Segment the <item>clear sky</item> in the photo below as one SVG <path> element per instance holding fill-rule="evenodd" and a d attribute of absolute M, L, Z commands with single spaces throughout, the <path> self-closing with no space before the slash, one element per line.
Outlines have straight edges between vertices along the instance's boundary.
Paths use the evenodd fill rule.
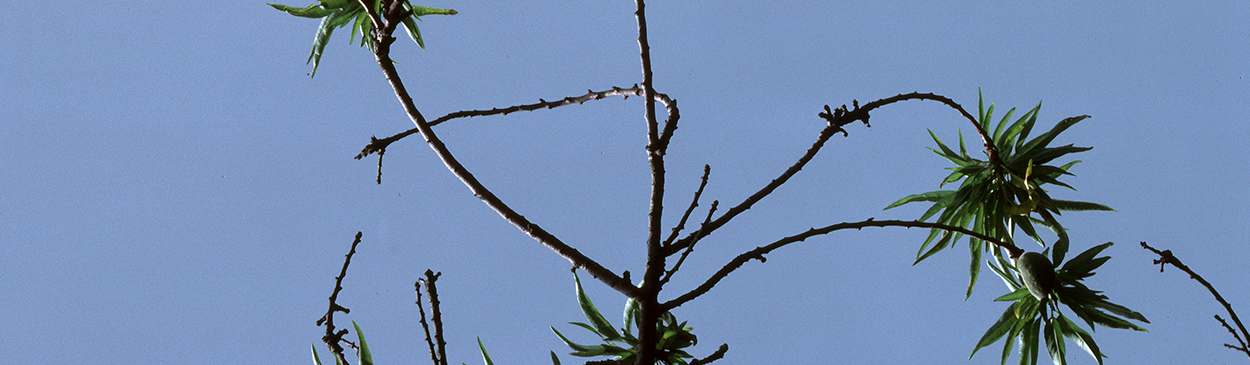
<path fill-rule="evenodd" d="M 412 284 L 426 268 L 444 273 L 439 281 L 452 363 L 481 364 L 474 338 L 480 336 L 498 364 L 544 364 L 548 351 L 567 353 L 548 325 L 587 343 L 594 337 L 564 322 L 580 320 L 568 263 L 503 221 L 455 180 L 416 136 L 387 150 L 382 186 L 373 183 L 377 159 L 352 160 L 371 135 L 388 136 L 412 127 L 368 51 L 348 44 L 348 30 L 335 33 L 315 79 L 305 62 L 318 21 L 288 16 L 258 2 L 108 2 L 82 6 L 27 1 L 6 5 L 0 32 L 0 239 L 6 250 L 0 257 L 0 340 L 10 359 L 38 363 L 306 363 L 344 254 L 357 230 L 364 234 L 339 300 L 364 329 L 379 365 L 429 361 L 418 325 Z M 1118 211 L 1064 214 L 1075 252 L 1111 240 L 1110 260 L 1088 284 L 1151 319 L 1148 333 L 1099 328 L 1095 336 L 1111 363 L 1245 363 L 1246 357 L 1222 346 L 1233 339 L 1211 316 L 1225 313 L 1204 289 L 1174 268 L 1161 274 L 1139 241 L 1172 250 L 1250 318 L 1248 195 L 1250 122 L 1250 5 L 1238 2 L 823 2 L 773 6 L 727 1 L 653 1 L 648 5 L 656 87 L 679 101 L 683 117 L 669 153 L 669 222 L 675 222 L 706 163 L 713 169 L 703 202 L 738 203 L 794 162 L 822 129 L 821 106 L 865 102 L 912 91 L 941 93 L 975 110 L 978 87 L 1001 110 L 1043 103 L 1039 122 L 1045 129 L 1066 116 L 1092 115 L 1057 141 L 1090 147 L 1067 181 L 1078 191 L 1053 191 L 1057 198 L 1103 202 Z M 998 344 L 966 360 L 977 340 L 1007 305 L 990 301 L 1006 290 L 988 271 L 965 302 L 967 252 L 959 246 L 912 267 L 924 230 L 872 229 L 811 238 L 744 266 L 704 297 L 674 312 L 696 329 L 699 357 L 728 342 L 727 364 L 788 363 L 998 363 Z M 551 110 L 455 121 L 435 128 L 468 169 L 523 214 L 614 271 L 642 272 L 648 187 L 642 102 L 617 98 Z M 459 10 L 456 16 L 428 16 L 421 24 L 427 51 L 402 38 L 393 56 L 425 116 L 549 100 L 640 82 L 632 1 L 418 2 Z M 736 254 L 816 226 L 867 219 L 915 219 L 923 208 L 880 209 L 904 195 L 936 189 L 948 163 L 929 151 L 928 128 L 947 141 L 969 127 L 957 113 L 934 102 L 905 102 L 876 111 L 871 129 L 852 125 L 849 137 L 837 136 L 792 182 L 701 244 L 671 284 L 668 299 L 695 286 Z M 624 297 L 589 279 L 586 289 L 614 322 Z M 1072 363 L 1094 362 L 1070 345 Z"/>

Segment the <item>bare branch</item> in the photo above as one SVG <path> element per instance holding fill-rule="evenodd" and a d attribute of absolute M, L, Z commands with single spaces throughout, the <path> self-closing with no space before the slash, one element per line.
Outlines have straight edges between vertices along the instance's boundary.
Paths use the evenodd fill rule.
<path fill-rule="evenodd" d="M 375 51 L 375 58 L 406 112 L 430 147 L 442 161 L 448 169 L 468 187 L 473 194 L 513 225 L 542 244 L 568 260 L 577 268 L 581 269 L 607 285 L 630 297 L 637 297 L 638 288 L 557 238 L 515 211 L 496 196 L 471 174 L 451 153 L 445 145 L 432 130 L 429 124 L 414 104 L 389 56 L 389 50 L 395 39 L 387 34 L 384 41 L 379 43 Z"/>
<path fill-rule="evenodd" d="M 655 95 L 644 0 L 636 0 L 636 15 L 638 26 L 638 40 L 643 78 L 645 116 L 648 140 L 646 151 L 652 177 L 650 201 L 648 216 L 647 256 L 639 298 L 640 312 L 637 364 L 654 364 L 659 356 L 656 346 L 658 342 L 654 328 L 662 311 L 658 302 L 658 294 L 663 285 L 660 281 L 666 265 L 661 243 L 665 178 L 664 155 L 668 146 L 663 144 L 657 122 L 654 99 Z M 665 127 L 676 129 L 675 125 Z"/>
<path fill-rule="evenodd" d="M 435 345 L 434 338 L 431 334 L 424 309 L 424 305 L 421 301 L 421 290 L 420 286 L 421 280 L 417 280 L 414 284 L 417 299 L 416 303 L 418 307 L 419 315 L 419 321 L 425 334 L 425 340 L 427 344 L 433 365 L 440 365 L 443 363 L 440 360 L 443 354 L 438 353 Z"/>
<path fill-rule="evenodd" d="M 783 238 L 770 244 L 748 251 L 734 258 L 706 281 L 695 289 L 663 304 L 662 309 L 666 311 L 671 310 L 706 293 L 715 286 L 718 282 L 750 260 L 756 259 L 762 262 L 766 261 L 764 255 L 772 251 L 793 243 L 803 241 L 811 237 L 830 233 L 834 231 L 849 229 L 860 229 L 868 227 L 934 228 L 963 234 L 995 244 L 1011 252 L 1014 256 L 1018 256 L 1022 250 L 1011 244 L 997 239 L 965 228 L 934 223 L 917 221 L 885 220 L 878 221 L 871 219 L 859 222 L 846 222 L 819 228 L 812 228 L 805 232 L 792 236 Z"/>
<path fill-rule="evenodd" d="M 1209 290 L 1219 303 L 1224 306 L 1230 317 L 1240 330 L 1242 335 L 1248 340 L 1250 340 L 1250 334 L 1231 306 L 1218 292 L 1214 287 L 1201 276 L 1192 270 L 1175 257 L 1170 250 L 1158 250 L 1150 246 L 1144 241 L 1140 243 L 1142 247 L 1151 251 L 1161 257 L 1152 262 L 1160 265 L 1160 272 L 1162 272 L 1164 267 L 1169 264 L 1174 266 L 1188 274 L 1193 279 L 1197 281 Z M 1245 353 L 1250 358 L 1250 351 L 1247 351 L 1245 342 L 1241 342 L 1242 338 L 1237 338 L 1243 347 L 1239 348 L 1226 344 L 1226 346 Z M 1236 339 L 1238 334 L 1229 329 Z M 1216 315 L 1217 320 L 1223 321 Z"/>
<path fill-rule="evenodd" d="M 345 342 L 354 347 L 354 345 L 342 338 L 347 333 L 346 329 L 336 332 L 333 320 L 334 312 L 350 313 L 350 309 L 337 304 L 337 296 L 343 288 L 341 283 L 344 279 L 352 257 L 356 251 L 357 245 L 361 242 L 362 232 L 358 231 L 348 253 L 347 253 L 339 275 L 335 279 L 335 287 L 329 299 L 329 307 L 327 311 L 316 323 L 317 326 L 325 325 L 326 329 L 326 334 L 322 337 L 322 341 L 327 345 L 329 349 L 341 363 L 346 364 L 346 361 L 343 347 L 339 344 Z"/>
<path fill-rule="evenodd" d="M 821 131 L 816 141 L 798 161 L 764 187 L 738 205 L 731 208 L 722 216 L 714 220 L 703 234 L 707 235 L 726 224 L 737 215 L 749 209 L 754 204 L 773 192 L 777 188 L 802 169 L 834 134 L 841 133 L 845 136 L 847 132 L 841 127 L 856 121 L 869 125 L 869 112 L 877 108 L 897 102 L 914 99 L 938 101 L 956 110 L 973 124 L 982 138 L 991 163 L 999 162 L 998 152 L 988 133 L 977 123 L 975 118 L 951 99 L 931 93 L 909 93 L 874 101 L 860 106 L 856 100 L 852 102 L 853 107 L 849 109 L 844 105 L 834 110 L 830 109 L 827 104 L 819 115 L 828 122 L 826 128 Z M 671 255 L 682 249 L 692 241 L 694 237 L 688 236 L 665 248 L 665 255 Z"/>
<path fill-rule="evenodd" d="M 444 337 L 443 326 L 441 319 L 441 310 L 439 306 L 440 302 L 438 299 L 436 286 L 435 282 L 442 273 L 435 273 L 428 269 L 426 270 L 424 279 L 419 279 L 419 283 L 425 283 L 431 309 L 431 315 L 430 319 L 434 327 L 433 344 L 437 345 L 437 356 L 438 361 L 435 365 L 448 365 L 445 348 L 446 342 Z M 429 337 L 427 329 L 427 342 Z"/>
<path fill-rule="evenodd" d="M 683 229 L 686 222 L 690 215 L 697 206 L 702 193 L 708 181 L 710 173 L 710 166 L 705 164 L 704 172 L 702 176 L 700 184 L 693 197 L 691 203 L 686 210 L 676 226 L 674 227 L 670 236 L 661 245 L 666 246 L 672 243 Z"/>
<path fill-rule="evenodd" d="M 701 225 L 699 230 L 694 233 L 695 240 L 690 243 L 682 253 L 677 262 L 673 266 L 665 275 L 661 282 L 662 283 L 667 283 L 670 279 L 679 269 L 688 256 L 692 251 L 699 238 L 703 237 L 705 235 L 700 234 L 705 226 L 707 226 L 710 221 L 712 216 L 717 209 L 718 201 L 713 201 L 705 219 Z"/>
<path fill-rule="evenodd" d="M 714 353 L 702 359 L 696 359 L 690 362 L 689 365 L 702 365 L 711 363 L 722 358 L 729 349 L 728 344 L 722 344 Z"/>
<path fill-rule="evenodd" d="M 540 109 L 552 109 L 558 107 L 575 104 L 579 105 L 587 101 L 598 100 L 616 96 L 627 98 L 631 96 L 645 96 L 645 91 L 637 85 L 627 88 L 614 87 L 604 91 L 589 91 L 584 95 L 552 101 L 546 101 L 542 99 L 537 103 L 531 104 L 516 105 L 502 108 L 494 108 L 487 110 L 477 110 L 459 111 L 448 114 L 429 122 L 431 127 L 453 119 L 484 116 L 505 115 L 520 111 L 532 111 Z M 360 159 L 373 153 L 379 153 L 387 148 L 390 144 L 413 134 L 419 134 L 419 128 L 413 128 L 390 137 L 380 139 L 372 138 L 370 143 L 354 158 Z M 680 113 L 677 108 L 676 101 L 661 93 L 656 93 L 654 100 L 663 103 L 671 120 Z"/>

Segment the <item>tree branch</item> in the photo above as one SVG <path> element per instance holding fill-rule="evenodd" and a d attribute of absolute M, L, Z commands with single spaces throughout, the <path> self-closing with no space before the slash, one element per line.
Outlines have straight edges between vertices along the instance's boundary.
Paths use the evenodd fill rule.
<path fill-rule="evenodd" d="M 1250 341 L 1250 334 L 1235 312 L 1232 307 L 1218 292 L 1214 287 L 1201 276 L 1189 268 L 1173 255 L 1170 250 L 1158 250 L 1150 246 L 1144 241 L 1140 243 L 1142 247 L 1151 251 L 1160 256 L 1160 258 L 1153 261 L 1154 264 L 1159 264 L 1161 273 L 1166 265 L 1170 264 L 1185 272 L 1193 279 L 1197 281 L 1209 290 L 1219 303 L 1224 306 L 1230 317 L 1240 330 L 1242 335 Z M 1229 345 L 1228 347 L 1244 352 L 1250 358 L 1250 351 L 1247 351 L 1246 344 L 1241 342 L 1243 347 L 1239 348 Z M 1235 337 L 1238 335 L 1229 328 Z M 1216 319 L 1224 322 L 1217 315 Z M 1238 338 L 1239 342 L 1243 340 Z"/>
<path fill-rule="evenodd" d="M 718 282 L 750 260 L 756 259 L 762 262 L 766 261 L 764 255 L 772 251 L 817 235 L 823 235 L 835 231 L 849 229 L 861 229 L 867 227 L 935 228 L 960 233 L 986 241 L 1002 247 L 1010 252 L 1014 256 L 1018 256 L 1022 250 L 1011 244 L 997 239 L 965 228 L 934 223 L 917 221 L 886 220 L 878 221 L 870 219 L 860 222 L 846 222 L 819 228 L 812 228 L 805 232 L 792 236 L 783 238 L 770 244 L 746 252 L 734 258 L 706 281 L 695 289 L 663 304 L 662 309 L 666 311 L 671 310 L 704 294 L 714 287 Z"/>
<path fill-rule="evenodd" d="M 343 288 L 341 283 L 345 277 L 350 261 L 356 250 L 357 245 L 361 242 L 362 232 L 358 232 L 346 256 L 340 273 L 335 279 L 335 287 L 329 299 L 329 307 L 326 313 L 316 322 L 317 326 L 325 325 L 326 329 L 326 333 L 322 338 L 322 340 L 340 363 L 346 364 L 344 350 L 340 343 L 345 342 L 352 344 L 342 338 L 348 331 L 345 329 L 336 332 L 333 321 L 334 313 L 337 312 L 350 313 L 350 309 L 337 304 L 337 296 Z"/>
<path fill-rule="evenodd" d="M 870 111 L 897 102 L 914 99 L 938 101 L 956 110 L 973 124 L 982 138 L 991 163 L 999 162 L 998 151 L 989 135 L 964 108 L 949 98 L 931 93 L 910 93 L 902 94 L 868 103 L 861 106 L 853 99 L 851 110 L 844 105 L 832 111 L 827 104 L 819 116 L 827 121 L 827 126 L 820 133 L 816 141 L 799 160 L 780 175 L 741 203 L 731 208 L 712 222 L 702 234 L 706 236 L 727 223 L 739 214 L 751 208 L 751 206 L 770 194 L 803 168 L 835 133 L 842 133 L 845 137 L 847 133 L 842 127 L 858 120 L 869 126 Z M 664 253 L 671 256 L 691 243 L 695 237 L 689 235 L 666 247 Z"/>
<path fill-rule="evenodd" d="M 611 89 L 597 92 L 588 90 L 587 94 L 574 97 L 568 97 L 554 101 L 547 101 L 540 99 L 539 103 L 509 106 L 504 108 L 495 108 L 487 110 L 479 110 L 459 111 L 448 114 L 429 122 L 431 127 L 453 119 L 484 116 L 505 115 L 520 111 L 531 111 L 541 109 L 552 109 L 558 107 L 575 104 L 581 104 L 587 101 L 599 100 L 615 96 L 621 96 L 627 99 L 630 96 L 645 96 L 645 91 L 637 85 L 627 88 L 614 87 Z M 354 158 L 359 160 L 371 154 L 383 152 L 390 144 L 413 134 L 418 134 L 420 130 L 416 127 L 392 136 L 380 139 L 370 137 L 372 141 Z M 654 100 L 664 104 L 671 119 L 680 114 L 677 108 L 676 101 L 661 93 L 656 93 Z"/>
<path fill-rule="evenodd" d="M 663 144 L 657 121 L 654 101 L 655 93 L 648 39 L 644 0 L 636 0 L 636 15 L 638 27 L 638 40 L 643 78 L 645 116 L 648 140 L 646 151 L 652 177 L 651 191 L 648 218 L 647 255 L 643 282 L 640 288 L 640 313 L 638 345 L 639 350 L 636 364 L 643 365 L 654 364 L 659 356 L 656 346 L 659 340 L 654 329 L 662 312 L 658 300 L 658 294 L 662 288 L 661 276 L 666 268 L 666 256 L 662 251 L 661 241 L 665 177 L 664 156 L 667 146 Z"/>
<path fill-rule="evenodd" d="M 444 337 L 443 324 L 441 320 L 441 310 L 439 306 L 440 302 L 437 295 L 436 282 L 441 273 L 435 273 L 428 269 L 425 273 L 425 278 L 419 279 L 418 283 L 425 283 L 431 309 L 431 315 L 430 319 L 434 327 L 434 331 L 433 340 L 431 341 L 428 328 L 426 330 L 427 338 L 427 342 L 430 346 L 432 353 L 435 359 L 435 365 L 447 365 L 448 363 L 445 348 L 446 342 Z M 437 345 L 437 354 L 434 356 L 435 345 Z M 422 325 L 425 326 L 424 317 L 422 314 Z M 420 295 L 418 291 L 418 300 Z"/>
<path fill-rule="evenodd" d="M 617 275 L 565 243 L 515 211 L 496 196 L 479 181 L 462 165 L 458 162 L 448 149 L 432 130 L 429 124 L 415 106 L 389 56 L 389 50 L 395 39 L 385 32 L 375 50 L 375 59 L 385 74 L 387 81 L 391 84 L 398 99 L 426 142 L 450 171 L 466 185 L 474 195 L 523 232 L 571 262 L 574 267 L 581 269 L 616 290 L 630 297 L 637 297 L 637 287 Z"/>

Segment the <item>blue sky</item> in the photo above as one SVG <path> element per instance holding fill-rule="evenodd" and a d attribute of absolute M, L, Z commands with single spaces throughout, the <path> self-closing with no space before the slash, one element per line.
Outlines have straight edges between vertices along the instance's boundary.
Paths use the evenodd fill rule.
<path fill-rule="evenodd" d="M 0 260 L 0 325 L 10 358 L 49 363 L 305 363 L 343 255 L 357 230 L 365 234 L 339 298 L 365 330 L 379 364 L 426 362 L 411 285 L 427 268 L 444 273 L 439 282 L 452 362 L 481 363 L 473 338 L 480 336 L 498 363 L 542 363 L 550 350 L 567 353 L 548 325 L 587 342 L 592 336 L 564 323 L 579 320 L 568 263 L 507 224 L 480 202 L 415 137 L 393 145 L 386 156 L 382 186 L 374 184 L 375 159 L 352 160 L 371 135 L 387 136 L 411 127 L 368 51 L 348 44 L 346 29 L 332 39 L 315 79 L 305 62 L 317 22 L 276 12 L 262 3 L 137 1 L 68 8 L 54 3 L 26 2 L 9 6 L 0 33 L 0 105 L 6 111 L 0 136 L 0 238 L 8 249 Z M 1245 248 L 1250 152 L 1250 50 L 1250 6 L 1232 2 L 1048 2 L 1040 4 L 905 2 L 816 2 L 779 6 L 741 1 L 649 3 L 656 89 L 678 99 L 683 117 L 669 153 L 669 222 L 675 222 L 706 163 L 713 169 L 702 206 L 739 202 L 793 163 L 821 129 L 820 108 L 915 91 L 940 93 L 975 109 L 978 88 L 1001 109 L 1042 104 L 1040 123 L 1046 127 L 1065 117 L 1091 114 L 1058 141 L 1088 146 L 1060 198 L 1101 202 L 1118 211 L 1064 214 L 1076 251 L 1111 240 L 1111 260 L 1089 284 L 1151 319 L 1148 333 L 1100 329 L 1095 334 L 1110 363 L 1244 363 L 1245 357 L 1220 345 L 1233 339 L 1210 316 L 1224 311 L 1198 284 L 1172 268 L 1161 274 L 1139 241 L 1172 250 L 1250 317 Z M 675 311 L 700 336 L 699 357 L 727 342 L 732 348 L 723 363 L 997 363 L 997 344 L 966 361 L 976 341 L 1006 306 L 990 300 L 1006 292 L 998 279 L 986 275 L 966 302 L 966 250 L 953 249 L 912 267 L 923 230 L 873 229 L 816 237 L 746 265 L 704 297 Z M 634 97 L 506 116 L 458 120 L 435 128 L 454 153 L 489 187 L 524 215 L 614 271 L 642 271 L 648 189 L 642 104 Z M 393 56 L 425 116 L 556 99 L 640 82 L 632 2 L 454 2 L 418 4 L 457 9 L 460 15 L 425 17 L 426 51 L 402 38 Z M 913 219 L 921 207 L 880 210 L 903 195 L 936 189 L 947 163 L 929 151 L 928 128 L 949 141 L 967 124 L 938 103 L 908 102 L 877 110 L 871 130 L 856 125 L 832 141 L 792 182 L 701 244 L 670 285 L 670 297 L 693 287 L 738 253 L 817 226 L 867 219 Z M 625 298 L 589 280 L 586 288 L 606 313 L 616 313 Z M 1093 363 L 1070 346 L 1072 363 Z"/>

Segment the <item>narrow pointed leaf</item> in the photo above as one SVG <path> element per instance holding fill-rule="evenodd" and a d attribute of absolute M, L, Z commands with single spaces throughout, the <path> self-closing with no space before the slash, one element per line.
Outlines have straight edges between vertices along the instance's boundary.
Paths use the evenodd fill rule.
<path fill-rule="evenodd" d="M 478 336 L 477 340 L 484 362 L 487 365 L 493 365 L 493 361 L 491 359 L 480 338 Z"/>
<path fill-rule="evenodd" d="M 597 309 L 589 297 L 585 293 L 578 277 L 575 272 L 575 279 L 577 295 L 579 304 L 585 316 L 597 333 L 607 339 L 611 340 L 621 338 L 616 329 L 607 321 Z"/>
<path fill-rule="evenodd" d="M 1065 337 L 1071 340 L 1088 353 L 1100 364 L 1103 364 L 1102 355 L 1091 334 L 1085 331 L 1064 316 L 1059 316 L 1057 324 L 1062 331 Z"/>
<path fill-rule="evenodd" d="M 934 191 L 918 194 L 909 195 L 887 206 L 882 210 L 887 210 L 907 203 L 928 201 L 935 202 L 940 200 L 954 193 L 954 191 L 946 190 L 940 190 L 938 191 Z"/>
<path fill-rule="evenodd" d="M 363 333 L 360 328 L 356 323 L 357 322 L 352 321 L 355 330 L 358 335 L 359 351 L 359 365 L 372 365 L 373 363 L 371 353 L 369 349 Z"/>
<path fill-rule="evenodd" d="M 987 331 L 983 335 L 970 355 L 969 360 L 973 357 L 978 350 L 991 344 L 999 340 L 1004 335 L 1010 331 L 1012 327 L 1018 319 L 1014 315 L 1014 309 L 1016 305 L 1013 303 Z"/>

